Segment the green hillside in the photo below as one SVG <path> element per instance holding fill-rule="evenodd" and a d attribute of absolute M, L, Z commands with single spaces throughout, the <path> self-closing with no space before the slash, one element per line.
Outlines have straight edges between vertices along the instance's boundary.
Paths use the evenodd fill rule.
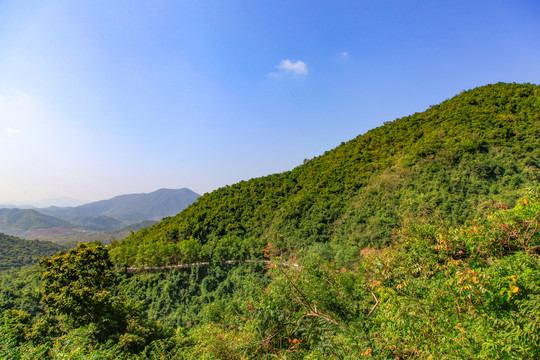
<path fill-rule="evenodd" d="M 237 259 L 259 254 L 262 246 L 268 243 L 290 253 L 304 251 L 345 264 L 353 260 L 364 246 L 380 247 L 391 243 L 394 229 L 418 217 L 439 218 L 447 225 L 458 225 L 478 214 L 477 208 L 493 208 L 513 205 L 524 189 L 536 183 L 540 175 L 540 87 L 536 85 L 499 83 L 466 91 L 423 112 L 389 122 L 287 172 L 254 179 L 219 189 L 203 196 L 181 213 L 129 237 L 115 247 L 111 255 L 118 262 L 128 264 L 157 264 L 215 258 Z"/>
<path fill-rule="evenodd" d="M 68 232 L 75 227 L 72 223 L 52 216 L 46 215 L 32 209 L 0 209 L 0 232 L 3 232 L 12 235 L 24 237 L 36 237 L 32 232 L 41 229 L 57 228 L 62 229 Z"/>
<path fill-rule="evenodd" d="M 42 257 L 50 256 L 60 251 L 65 249 L 63 246 L 46 241 L 30 240 L 25 240 L 1 233 L 0 234 L 0 271 L 12 268 L 21 267 L 27 265 L 35 265 Z"/>

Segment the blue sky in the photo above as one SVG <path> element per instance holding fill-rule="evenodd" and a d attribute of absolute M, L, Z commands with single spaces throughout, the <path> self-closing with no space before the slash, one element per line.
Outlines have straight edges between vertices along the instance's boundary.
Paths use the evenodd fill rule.
<path fill-rule="evenodd" d="M 540 83 L 540 1 L 409 0 L 307 1 L 280 0 L 210 1 L 46 1 L 2 0 L 0 10 L 0 203 L 67 196 L 85 201 L 100 200 L 120 194 L 188 187 L 200 194 L 242 180 L 287 170 L 387 121 L 421 111 L 467 89 L 499 81 Z"/>

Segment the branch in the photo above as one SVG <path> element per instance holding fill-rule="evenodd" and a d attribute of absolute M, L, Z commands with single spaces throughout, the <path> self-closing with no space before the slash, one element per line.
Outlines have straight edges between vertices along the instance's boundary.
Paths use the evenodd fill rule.
<path fill-rule="evenodd" d="M 376 298 L 375 294 L 374 293 L 370 291 L 373 296 L 374 297 L 376 302 L 375 304 L 368 314 L 367 317 L 368 319 L 371 316 L 374 311 L 378 306 L 380 302 L 380 300 Z"/>
<path fill-rule="evenodd" d="M 322 315 L 318 313 L 308 313 L 303 316 L 304 317 L 308 316 L 313 317 L 318 317 L 323 319 L 334 324 L 334 325 L 339 326 L 339 323 L 335 320 L 326 316 Z"/>

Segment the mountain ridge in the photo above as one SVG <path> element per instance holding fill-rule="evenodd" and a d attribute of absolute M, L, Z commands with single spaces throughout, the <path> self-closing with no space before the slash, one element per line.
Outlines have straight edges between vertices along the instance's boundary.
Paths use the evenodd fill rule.
<path fill-rule="evenodd" d="M 38 210 L 46 214 L 56 216 L 65 220 L 77 222 L 80 218 L 89 217 L 105 216 L 116 219 L 125 225 L 146 220 L 160 220 L 164 217 L 174 215 L 182 210 L 198 198 L 200 195 L 187 188 L 173 189 L 167 189 L 163 188 L 150 193 L 145 193 L 127 194 L 119 195 L 109 199 L 97 201 L 75 207 L 64 208 L 54 207 Z"/>
<path fill-rule="evenodd" d="M 81 233 L 109 231 L 124 228 L 143 222 L 154 222 L 164 217 L 173 215 L 179 212 L 198 198 L 200 196 L 187 188 L 175 189 L 166 189 L 162 188 L 151 193 L 127 194 L 119 195 L 110 199 L 90 203 L 74 207 L 58 207 L 23 209 L 16 208 L 0 209 L 0 230 L 8 234 L 28 238 L 47 236 L 58 236 Z"/>

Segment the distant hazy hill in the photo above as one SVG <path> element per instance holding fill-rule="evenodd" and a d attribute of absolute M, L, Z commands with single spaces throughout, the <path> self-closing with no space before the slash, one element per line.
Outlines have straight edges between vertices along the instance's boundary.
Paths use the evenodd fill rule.
<path fill-rule="evenodd" d="M 60 251 L 65 249 L 63 246 L 45 241 L 29 240 L 25 240 L 12 236 L 0 233 L 0 270 L 5 270 L 10 268 L 19 267 L 26 265 L 34 264 L 43 257 L 50 256 Z"/>
<path fill-rule="evenodd" d="M 67 235 L 82 232 L 99 232 L 120 229 L 135 223 L 146 222 L 131 228 L 138 229 L 149 221 L 156 221 L 168 216 L 177 214 L 197 199 L 200 196 L 187 188 L 174 190 L 163 189 L 147 194 L 135 194 L 118 196 L 108 200 L 104 200 L 75 207 L 52 207 L 44 209 L 21 209 L 17 208 L 0 209 L 0 231 L 8 234 L 26 238 L 51 237 Z"/>
<path fill-rule="evenodd" d="M 54 207 L 38 210 L 42 213 L 58 217 L 82 226 L 88 226 L 91 217 L 102 217 L 98 225 L 105 223 L 106 216 L 112 222 L 108 229 L 117 228 L 123 225 L 149 220 L 160 220 L 165 217 L 175 215 L 197 200 L 200 195 L 186 188 L 180 189 L 161 189 L 151 193 L 132 194 L 117 196 L 111 199 L 95 202 L 75 207 L 62 208 Z M 113 224 L 111 218 L 117 220 L 118 224 Z"/>
<path fill-rule="evenodd" d="M 32 209 L 0 209 L 0 232 L 6 233 L 12 235 L 24 237 L 38 237 L 46 228 L 49 234 L 63 234 L 72 233 L 75 226 L 69 222 L 52 216 L 46 215 Z"/>
<path fill-rule="evenodd" d="M 270 243 L 276 248 L 294 253 L 307 251 L 340 261 L 354 258 L 364 246 L 381 246 L 391 242 L 393 232 L 406 222 L 425 217 L 442 220 L 446 225 L 460 224 L 478 214 L 477 206 L 512 205 L 526 187 L 537 186 L 540 176 L 540 86 L 531 84 L 507 84 L 499 83 L 466 91 L 423 112 L 389 122 L 287 172 L 249 180 L 208 193 L 181 213 L 128 237 L 113 253 L 117 261 L 125 263 L 152 263 L 143 255 L 161 247 L 165 259 L 155 256 L 160 262 L 198 259 L 213 257 L 236 258 L 260 253 L 261 245 Z"/>
<path fill-rule="evenodd" d="M 71 221 L 75 224 L 80 228 L 91 231 L 105 231 L 113 229 L 117 229 L 122 226 L 122 222 L 112 217 L 106 216 L 84 216 L 82 217 L 74 217 Z"/>
<path fill-rule="evenodd" d="M 0 204 L 0 208 L 17 208 L 21 209 L 38 208 L 42 208 L 54 206 L 63 207 L 74 206 L 78 206 L 83 204 L 83 202 L 67 197 L 62 197 L 58 198 L 46 199 L 34 202 L 27 202 L 17 201 L 8 203 L 4 203 Z"/>

